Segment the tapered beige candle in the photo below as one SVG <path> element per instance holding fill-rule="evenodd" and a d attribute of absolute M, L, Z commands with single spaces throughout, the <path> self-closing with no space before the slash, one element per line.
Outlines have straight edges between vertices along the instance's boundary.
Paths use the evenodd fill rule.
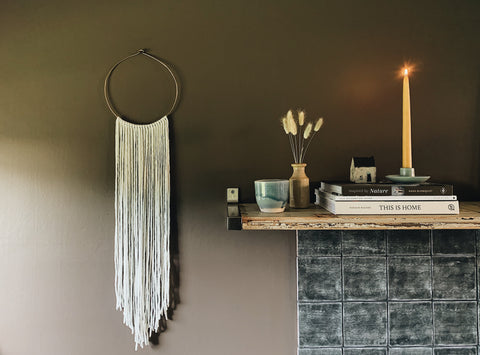
<path fill-rule="evenodd" d="M 410 101 L 410 96 L 409 83 L 408 70 L 406 67 L 403 74 L 403 111 L 402 109 L 403 117 L 402 142 L 402 168 L 412 168 L 412 163 L 411 140 L 411 124 Z"/>

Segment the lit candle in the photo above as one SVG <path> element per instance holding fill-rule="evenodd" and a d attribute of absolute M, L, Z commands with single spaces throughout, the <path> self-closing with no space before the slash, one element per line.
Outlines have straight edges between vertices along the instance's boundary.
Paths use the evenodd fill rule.
<path fill-rule="evenodd" d="M 410 94 L 409 85 L 408 70 L 409 69 L 405 68 L 403 74 L 403 111 L 402 109 L 403 117 L 402 142 L 402 168 L 412 168 L 411 138 L 411 124 L 410 101 Z"/>

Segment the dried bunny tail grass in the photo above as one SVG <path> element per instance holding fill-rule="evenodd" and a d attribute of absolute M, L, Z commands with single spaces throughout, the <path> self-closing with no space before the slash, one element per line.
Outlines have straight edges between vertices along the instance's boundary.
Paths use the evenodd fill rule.
<path fill-rule="evenodd" d="M 309 137 L 312 130 L 313 124 L 310 122 L 309 122 L 306 127 L 303 135 L 303 138 L 306 139 Z"/>
<path fill-rule="evenodd" d="M 298 113 L 298 121 L 300 126 L 303 126 L 305 121 L 305 112 L 303 110 L 299 110 Z"/>
<path fill-rule="evenodd" d="M 289 132 L 290 133 L 295 136 L 296 134 L 297 136 L 297 127 L 296 123 L 294 119 L 292 110 L 289 110 L 287 113 L 287 118 L 286 116 L 288 128 Z"/>
<path fill-rule="evenodd" d="M 286 117 L 282 117 L 281 121 L 282 123 L 283 128 L 286 134 L 289 134 L 289 129 L 287 119 Z"/>
<path fill-rule="evenodd" d="M 292 110 L 288 110 L 286 116 L 282 117 L 281 120 L 282 126 L 286 134 L 288 135 L 292 151 L 295 163 L 302 163 L 309 146 L 313 138 L 323 125 L 323 118 L 319 118 L 315 123 L 305 121 L 306 115 L 304 110 L 299 109 L 296 111 L 297 119 L 295 118 Z"/>
<path fill-rule="evenodd" d="M 297 125 L 292 115 L 291 117 L 287 116 L 287 120 L 289 129 L 289 132 L 295 136 L 296 136 L 298 132 L 297 129 Z"/>
<path fill-rule="evenodd" d="M 323 118 L 319 118 L 316 123 L 314 129 L 315 132 L 319 131 L 323 124 Z"/>
<path fill-rule="evenodd" d="M 292 110 L 290 109 L 287 113 L 287 120 L 294 119 Z"/>
<path fill-rule="evenodd" d="M 304 141 L 307 140 L 304 150 L 302 146 L 302 151 L 300 157 L 300 161 L 303 162 L 303 160 L 310 144 L 313 138 L 318 131 L 319 131 L 323 124 L 323 118 L 319 118 L 313 128 L 313 134 L 311 134 L 309 138 L 308 136 L 308 141 L 306 136 L 304 133 Z M 305 131 L 306 134 L 308 129 L 309 131 L 308 133 L 311 133 L 311 128 L 309 129 L 307 125 L 307 127 Z M 309 123 L 309 125 L 314 125 L 311 123 Z"/>

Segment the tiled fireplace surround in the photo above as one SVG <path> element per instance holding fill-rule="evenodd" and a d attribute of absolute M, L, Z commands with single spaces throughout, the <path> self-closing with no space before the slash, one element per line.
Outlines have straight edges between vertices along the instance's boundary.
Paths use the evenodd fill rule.
<path fill-rule="evenodd" d="M 394 355 L 433 354 L 479 354 L 479 284 L 477 275 L 479 271 L 480 235 L 474 230 L 449 230 L 298 231 L 297 238 L 298 300 L 298 355 L 319 355 L 390 354 Z"/>

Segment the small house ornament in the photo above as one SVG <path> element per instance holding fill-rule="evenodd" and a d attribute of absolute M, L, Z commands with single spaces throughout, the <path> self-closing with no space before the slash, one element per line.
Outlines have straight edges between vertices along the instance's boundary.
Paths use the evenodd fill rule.
<path fill-rule="evenodd" d="M 370 157 L 354 157 L 352 158 L 350 174 L 350 181 L 356 183 L 376 183 L 376 172 L 375 161 L 373 156 Z"/>

